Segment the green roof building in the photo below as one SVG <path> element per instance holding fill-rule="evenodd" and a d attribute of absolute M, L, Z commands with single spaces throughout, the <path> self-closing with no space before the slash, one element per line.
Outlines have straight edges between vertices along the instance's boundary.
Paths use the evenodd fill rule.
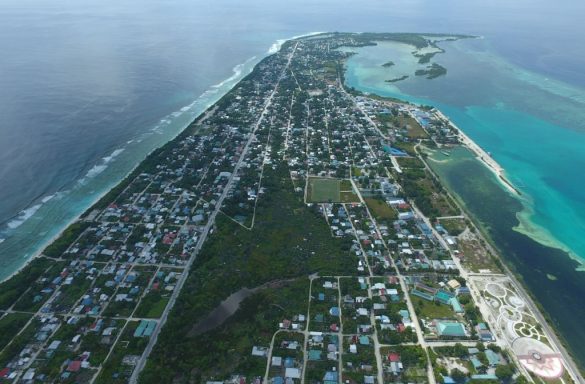
<path fill-rule="evenodd" d="M 309 350 L 309 354 L 308 359 L 314 361 L 321 360 L 321 351 L 319 350 Z"/>
<path fill-rule="evenodd" d="M 454 322 L 438 321 L 436 324 L 437 334 L 441 337 L 466 337 L 465 327 L 460 322 Z"/>
<path fill-rule="evenodd" d="M 488 360 L 490 366 L 494 367 L 500 364 L 500 356 L 496 353 L 490 349 L 486 349 L 485 352 L 485 354 Z"/>
<path fill-rule="evenodd" d="M 452 297 L 449 301 L 455 313 L 464 313 L 465 311 L 456 297 Z"/>
<path fill-rule="evenodd" d="M 440 302 L 444 304 L 449 305 L 450 304 L 450 300 L 453 296 L 449 293 L 445 291 L 441 290 L 439 290 L 435 295 L 435 299 Z"/>

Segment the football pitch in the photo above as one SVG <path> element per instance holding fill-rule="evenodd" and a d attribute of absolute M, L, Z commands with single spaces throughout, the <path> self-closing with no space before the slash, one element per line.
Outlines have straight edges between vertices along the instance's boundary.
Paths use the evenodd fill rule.
<path fill-rule="evenodd" d="M 348 180 L 344 180 L 331 178 L 309 177 L 307 195 L 307 202 L 312 203 L 321 203 L 352 202 L 360 201 L 353 191 L 350 183 Z M 346 191 L 342 191 L 342 185 L 345 185 L 343 189 L 349 189 Z"/>
<path fill-rule="evenodd" d="M 317 178 L 309 178 L 308 185 L 308 202 L 340 202 L 340 188 L 341 180 L 337 179 Z"/>

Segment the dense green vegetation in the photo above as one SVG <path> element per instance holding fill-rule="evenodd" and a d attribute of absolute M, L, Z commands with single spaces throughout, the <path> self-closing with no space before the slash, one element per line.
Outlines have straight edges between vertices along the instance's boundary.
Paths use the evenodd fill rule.
<path fill-rule="evenodd" d="M 192 337 L 184 337 L 200 319 L 231 294 L 243 287 L 255 287 L 270 281 L 306 276 L 314 272 L 331 275 L 343 275 L 353 270 L 353 261 L 350 254 L 350 241 L 332 238 L 329 228 L 316 208 L 310 211 L 302 202 L 302 194 L 294 194 L 292 183 L 284 165 L 273 169 L 266 169 L 263 184 L 269 192 L 258 203 L 255 227 L 251 232 L 224 216 L 218 216 L 215 232 L 207 241 L 194 266 L 154 350 L 144 372 L 142 382 L 169 382 L 175 375 L 189 380 L 191 370 L 194 366 L 203 367 L 202 360 L 218 355 L 211 353 L 196 355 L 191 354 L 210 333 Z M 241 332 L 225 325 L 221 329 L 230 328 L 227 335 L 220 330 L 213 331 L 218 351 L 224 351 L 237 344 L 231 332 Z M 250 336 L 260 333 L 261 329 L 252 325 L 244 332 Z M 265 306 L 256 296 L 248 299 L 252 306 Z M 270 332 L 274 331 L 276 324 L 272 322 Z"/>
<path fill-rule="evenodd" d="M 66 229 L 63 232 L 55 241 L 45 248 L 43 254 L 50 257 L 60 257 L 62 253 L 66 251 L 70 244 L 72 244 L 75 240 L 90 224 L 87 222 L 75 222 Z"/>
<path fill-rule="evenodd" d="M 220 327 L 202 334 L 185 336 L 181 331 L 178 338 L 176 332 L 166 327 L 157 345 L 163 344 L 164 352 L 159 351 L 149 359 L 147 366 L 141 377 L 142 383 L 164 383 L 203 382 L 211 377 L 218 379 L 227 379 L 231 372 L 246 372 L 248 377 L 263 375 L 266 367 L 266 359 L 250 355 L 254 346 L 268 347 L 273 334 L 282 318 L 290 318 L 299 313 L 306 313 L 309 282 L 305 277 L 293 282 L 284 283 L 277 287 L 260 291 L 242 302 L 239 310 Z M 185 327 L 192 327 L 195 323 L 187 317 Z M 170 321 L 179 320 L 173 317 Z"/>
<path fill-rule="evenodd" d="M 17 299 L 27 291 L 34 281 L 38 279 L 49 266 L 54 262 L 45 258 L 37 258 L 25 267 L 14 276 L 2 284 L 2 288 L 0 291 L 0 309 L 4 310 L 9 308 Z"/>
<path fill-rule="evenodd" d="M 43 278 L 51 279 L 59 275 L 68 263 L 65 261 L 60 261 L 56 262 L 52 262 L 52 264 L 42 275 L 36 282 L 33 282 L 28 290 L 19 296 L 12 309 L 19 311 L 36 312 L 46 301 L 51 296 L 51 292 L 44 293 L 40 291 L 47 285 L 47 282 L 43 282 Z M 38 262 L 36 259 L 34 262 Z"/>
<path fill-rule="evenodd" d="M 425 69 L 420 69 L 415 71 L 415 75 L 418 76 L 424 76 L 428 79 L 433 79 L 440 76 L 444 75 L 447 73 L 447 69 L 439 64 L 437 63 L 433 63 Z"/>
<path fill-rule="evenodd" d="M 408 75 L 404 75 L 396 78 L 385 80 L 385 82 L 391 83 L 401 81 L 406 79 L 410 76 Z"/>
<path fill-rule="evenodd" d="M 16 313 L 9 313 L 0 319 L 0 350 L 2 350 L 10 341 L 24 326 L 28 322 L 32 316 L 28 314 Z"/>
<path fill-rule="evenodd" d="M 444 192 L 443 186 L 424 169 L 411 168 L 404 170 L 400 177 L 400 182 L 407 196 L 414 200 L 415 204 L 426 216 L 431 218 L 443 216 L 450 216 L 459 214 L 454 204 L 448 196 Z"/>
<path fill-rule="evenodd" d="M 4 348 L 0 354 L 0 366 L 4 366 L 19 353 L 26 346 L 29 341 L 34 335 L 40 324 L 40 320 L 34 320 L 17 336 L 11 335 L 12 341 Z"/>

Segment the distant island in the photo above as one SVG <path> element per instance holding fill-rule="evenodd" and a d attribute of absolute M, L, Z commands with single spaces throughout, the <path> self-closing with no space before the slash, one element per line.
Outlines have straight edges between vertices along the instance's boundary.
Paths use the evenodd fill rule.
<path fill-rule="evenodd" d="M 382 63 L 382 67 L 388 67 L 386 68 L 394 66 L 396 64 L 392 61 L 389 61 L 387 62 L 383 64 Z"/>
<path fill-rule="evenodd" d="M 415 75 L 418 76 L 424 76 L 428 79 L 433 79 L 446 74 L 447 73 L 447 69 L 439 64 L 435 63 L 432 63 L 432 64 L 424 69 L 420 69 L 415 71 Z"/>
<path fill-rule="evenodd" d="M 410 77 L 407 75 L 403 75 L 403 76 L 392 79 L 385 80 L 385 82 L 392 83 L 404 80 Z"/>
<path fill-rule="evenodd" d="M 439 50 L 422 54 L 416 52 L 412 54 L 418 58 L 419 58 L 418 63 L 420 64 L 424 64 L 429 63 L 432 58 L 438 53 L 440 53 L 445 52 L 441 49 Z"/>
<path fill-rule="evenodd" d="M 352 53 L 340 48 L 371 46 L 380 41 L 404 42 L 422 49 L 434 46 L 428 34 L 329 33 L 286 41 L 278 51 L 262 59 L 249 74 L 174 139 L 150 154 L 137 168 L 94 205 L 18 273 L 0 285 L 0 382 L 19 382 L 119 384 L 214 383 L 357 383 L 378 384 L 398 382 L 483 382 L 524 384 L 552 377 L 565 384 L 583 382 L 567 352 L 528 295 L 500 258 L 485 233 L 429 166 L 431 158 L 423 153 L 467 147 L 497 174 L 502 168 L 437 109 L 346 88 L 343 68 Z M 430 79 L 446 74 L 446 69 L 435 63 L 415 72 Z M 551 367 L 546 370 L 524 363 L 528 358 Z"/>

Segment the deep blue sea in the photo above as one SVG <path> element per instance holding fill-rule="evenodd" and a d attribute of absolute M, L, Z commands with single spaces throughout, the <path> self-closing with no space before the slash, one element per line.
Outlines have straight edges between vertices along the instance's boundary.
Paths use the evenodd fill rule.
<path fill-rule="evenodd" d="M 347 78 L 360 87 L 437 105 L 505 167 L 510 177 L 525 192 L 518 229 L 537 240 L 571 251 L 574 258 L 583 258 L 585 224 L 585 140 L 585 70 L 585 2 L 578 0 L 543 1 L 535 0 L 477 2 L 460 0 L 431 1 L 353 0 L 227 0 L 209 1 L 187 0 L 85 0 L 1 0 L 0 13 L 0 280 L 19 268 L 64 227 L 125 176 L 150 151 L 173 137 L 204 109 L 224 94 L 282 39 L 315 31 L 429 32 L 474 34 L 484 38 L 444 44 L 447 52 L 436 59 L 448 68 L 447 76 L 430 81 L 415 79 L 382 88 L 376 73 L 367 77 L 368 57 L 363 55 Z"/>

